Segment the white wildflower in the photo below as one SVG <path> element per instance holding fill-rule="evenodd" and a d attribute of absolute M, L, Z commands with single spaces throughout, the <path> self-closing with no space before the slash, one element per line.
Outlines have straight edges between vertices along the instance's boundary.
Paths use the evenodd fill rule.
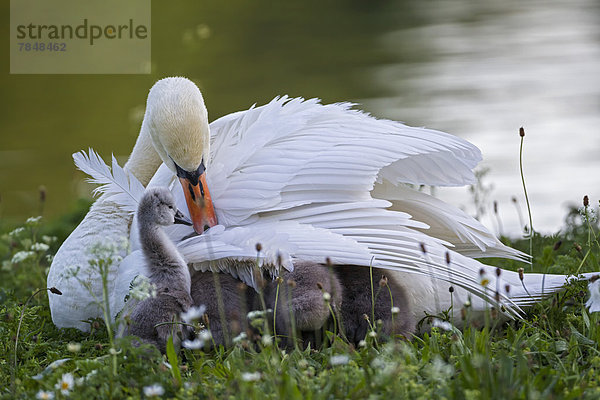
<path fill-rule="evenodd" d="M 596 211 L 594 208 L 587 206 L 589 207 L 585 207 L 581 206 L 578 210 L 582 218 L 585 222 L 594 223 L 595 223 L 597 219 Z"/>
<path fill-rule="evenodd" d="M 24 227 L 18 227 L 9 233 L 9 236 L 14 237 L 18 236 L 19 235 L 26 230 L 25 229 Z"/>
<path fill-rule="evenodd" d="M 30 258 L 32 258 L 36 256 L 35 252 L 31 251 L 20 251 L 16 253 L 12 256 L 11 263 L 16 264 L 24 261 Z"/>
<path fill-rule="evenodd" d="M 27 219 L 25 224 L 30 227 L 34 227 L 38 226 L 40 221 L 42 218 L 42 216 L 39 216 L 35 217 L 30 217 Z"/>
<path fill-rule="evenodd" d="M 204 347 L 205 342 L 198 337 L 197 337 L 193 340 L 187 340 L 182 341 L 182 346 L 185 348 L 193 350 L 200 349 Z"/>
<path fill-rule="evenodd" d="M 448 364 L 442 360 L 439 356 L 435 356 L 433 360 L 426 369 L 432 379 L 439 381 L 443 381 L 449 379 L 453 375 L 454 371 L 452 365 Z"/>
<path fill-rule="evenodd" d="M 349 357 L 346 355 L 335 355 L 330 357 L 330 364 L 333 366 L 344 365 L 348 364 L 349 360 Z"/>
<path fill-rule="evenodd" d="M 450 322 L 444 321 L 441 320 L 436 318 L 436 319 L 433 320 L 432 326 L 435 327 L 440 328 L 444 330 L 448 331 L 452 330 L 453 326 Z"/>
<path fill-rule="evenodd" d="M 600 312 L 600 279 L 596 276 L 598 278 L 588 284 L 588 289 L 590 293 L 590 297 L 586 304 L 590 312 Z"/>
<path fill-rule="evenodd" d="M 199 349 L 204 347 L 206 342 L 210 341 L 212 338 L 212 333 L 208 330 L 203 330 L 199 332 L 194 340 L 184 340 L 181 345 L 186 348 L 194 350 Z"/>
<path fill-rule="evenodd" d="M 246 339 L 247 339 L 247 334 L 244 332 L 242 332 L 234 338 L 232 339 L 233 343 L 238 343 Z"/>
<path fill-rule="evenodd" d="M 81 349 L 81 345 L 80 343 L 76 343 L 72 342 L 67 344 L 67 350 L 71 352 L 76 353 L 80 351 Z"/>
<path fill-rule="evenodd" d="M 400 311 L 399 307 L 392 307 L 391 309 L 391 313 L 394 315 L 398 314 Z"/>
<path fill-rule="evenodd" d="M 377 357 L 373 359 L 371 363 L 371 367 L 377 369 L 383 369 L 386 365 L 386 363 L 381 357 Z"/>
<path fill-rule="evenodd" d="M 111 347 L 109 350 L 109 353 L 112 355 L 117 355 L 119 353 L 115 348 Z"/>
<path fill-rule="evenodd" d="M 55 236 L 51 236 L 43 235 L 42 237 L 42 241 L 47 244 L 50 244 L 56 241 L 57 239 L 57 237 Z"/>
<path fill-rule="evenodd" d="M 39 390 L 36 395 L 36 399 L 41 400 L 50 400 L 54 399 L 54 392 Z"/>
<path fill-rule="evenodd" d="M 69 395 L 70 390 L 73 388 L 74 384 L 74 378 L 72 374 L 70 373 L 67 373 L 63 374 L 60 380 L 55 386 L 56 389 L 61 391 L 60 392 L 64 395 Z"/>
<path fill-rule="evenodd" d="M 269 313 L 272 312 L 272 309 L 268 309 L 265 311 L 261 310 L 257 310 L 248 312 L 247 317 L 249 320 L 253 320 L 264 316 Z"/>
<path fill-rule="evenodd" d="M 265 346 L 270 346 L 272 342 L 272 336 L 268 334 L 265 334 L 262 338 L 262 344 Z"/>
<path fill-rule="evenodd" d="M 154 384 L 150 386 L 145 386 L 143 389 L 144 395 L 148 397 L 155 397 L 162 396 L 164 393 L 164 388 L 159 384 Z"/>
<path fill-rule="evenodd" d="M 32 244 L 30 249 L 33 251 L 37 251 L 44 252 L 48 250 L 49 248 L 49 246 L 47 244 L 43 243 L 35 243 L 33 244 Z"/>
<path fill-rule="evenodd" d="M 360 340 L 358 343 L 358 346 L 361 347 L 365 347 L 367 344 L 368 343 L 364 340 Z"/>
<path fill-rule="evenodd" d="M 148 278 L 142 275 L 137 275 L 131 283 L 130 296 L 137 300 L 144 300 L 148 298 L 152 298 L 156 297 L 157 293 L 156 285 L 150 282 Z"/>
<path fill-rule="evenodd" d="M 258 372 L 244 372 L 241 377 L 243 381 L 248 382 L 252 382 L 257 381 L 261 379 L 261 373 L 257 371 Z"/>
<path fill-rule="evenodd" d="M 372 330 L 372 332 L 371 330 L 368 334 L 369 337 L 375 338 L 377 337 L 377 333 L 376 332 Z"/>
<path fill-rule="evenodd" d="M 323 293 L 323 298 L 325 302 L 329 302 L 331 300 L 331 296 L 330 293 L 326 292 Z"/>
<path fill-rule="evenodd" d="M 207 308 L 203 305 L 197 307 L 193 306 L 189 308 L 186 312 L 181 313 L 180 318 L 187 323 L 192 323 L 195 321 L 200 320 L 200 319 L 205 313 L 206 309 Z"/>

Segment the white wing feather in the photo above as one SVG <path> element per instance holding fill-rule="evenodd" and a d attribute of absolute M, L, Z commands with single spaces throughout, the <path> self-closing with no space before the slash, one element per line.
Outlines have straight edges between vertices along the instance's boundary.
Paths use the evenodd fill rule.
<path fill-rule="evenodd" d="M 88 181 L 95 184 L 101 185 L 94 190 L 94 194 L 106 194 L 105 200 L 111 201 L 117 203 L 124 210 L 132 214 L 136 212 L 139 201 L 143 195 L 145 188 L 137 179 L 133 174 L 120 167 L 114 156 L 112 156 L 112 168 L 109 168 L 104 161 L 91 147 L 88 155 L 83 151 L 72 154 L 76 167 L 90 176 Z"/>

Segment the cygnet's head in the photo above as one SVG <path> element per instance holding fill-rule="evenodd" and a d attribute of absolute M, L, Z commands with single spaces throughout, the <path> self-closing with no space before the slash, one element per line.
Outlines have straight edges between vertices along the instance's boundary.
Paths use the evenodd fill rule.
<path fill-rule="evenodd" d="M 138 207 L 138 218 L 141 225 L 146 225 L 154 224 L 166 226 L 176 223 L 191 225 L 191 222 L 181 212 L 177 210 L 174 199 L 171 193 L 168 189 L 161 187 L 153 187 L 147 189 Z"/>
<path fill-rule="evenodd" d="M 206 229 L 217 224 L 217 220 L 207 184 L 205 171 L 209 161 L 210 153 L 210 133 L 208 119 L 208 113 L 201 92 L 193 82 L 185 78 L 179 77 L 172 77 L 160 80 L 152 87 L 149 93 L 142 129 L 149 132 L 155 149 L 164 163 L 177 175 L 182 186 L 195 231 L 200 234 Z"/>

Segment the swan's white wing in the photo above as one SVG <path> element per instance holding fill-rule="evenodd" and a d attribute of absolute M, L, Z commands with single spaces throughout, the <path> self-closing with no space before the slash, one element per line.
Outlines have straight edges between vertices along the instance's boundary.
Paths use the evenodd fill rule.
<path fill-rule="evenodd" d="M 220 224 L 202 235 L 182 240 L 192 229 L 180 228 L 171 233 L 184 257 L 191 263 L 205 269 L 227 270 L 250 284 L 254 284 L 253 269 L 247 262 L 257 259 L 256 242 L 263 247 L 257 263 L 274 268 L 280 255 L 284 267 L 290 268 L 292 258 L 322 262 L 329 256 L 335 264 L 371 265 L 391 270 L 421 274 L 448 281 L 492 303 L 503 278 L 496 280 L 495 269 L 451 251 L 451 264 L 446 264 L 446 254 L 458 237 L 470 246 L 491 248 L 498 244 L 487 240 L 489 233 L 468 219 L 450 226 L 451 236 L 444 230 L 440 239 L 427 234 L 428 224 L 416 221 L 410 214 L 387 209 L 393 204 L 384 200 L 373 199 L 371 194 L 376 182 L 458 185 L 472 182 L 474 178 L 471 170 L 480 159 L 480 153 L 474 146 L 456 137 L 439 132 L 405 126 L 396 122 L 377 120 L 361 112 L 350 110 L 350 104 L 320 105 L 316 100 L 282 99 L 213 122 L 212 158 L 207 167 L 207 180 Z M 428 201 L 428 211 L 441 214 L 429 220 L 436 230 L 441 225 L 438 221 L 453 217 L 447 209 L 436 210 L 437 203 Z M 180 186 L 170 184 L 178 205 L 183 211 L 185 202 Z M 502 290 L 497 294 L 510 312 L 518 313 L 518 306 L 511 302 Z M 155 179 L 169 184 L 171 172 L 162 168 Z M 224 260 L 244 261 L 237 270 Z M 486 273 L 488 285 L 481 285 L 480 269 Z M 420 250 L 423 243 L 426 248 L 425 254 Z"/>
<path fill-rule="evenodd" d="M 228 116 L 210 124 L 213 135 L 211 161 L 207 167 L 207 179 L 218 218 L 226 225 L 240 225 L 252 223 L 260 212 L 283 210 L 307 204 L 362 201 L 371 199 L 370 192 L 376 180 L 385 178 L 394 183 L 400 182 L 446 186 L 463 185 L 474 181 L 472 169 L 481 158 L 479 150 L 471 144 L 457 137 L 432 130 L 409 127 L 397 122 L 376 119 L 362 112 L 351 109 L 351 103 L 322 105 L 316 100 L 289 99 L 285 97 L 276 99 L 266 105 Z"/>
<path fill-rule="evenodd" d="M 394 185 L 386 180 L 377 184 L 372 192 L 373 197 L 385 199 L 391 201 L 392 205 L 391 209 L 408 213 L 415 219 L 428 225 L 427 229 L 420 229 L 426 234 L 443 240 L 451 244 L 453 250 L 466 256 L 475 258 L 486 257 L 504 257 L 524 261 L 528 261 L 528 255 L 504 245 L 485 227 L 478 221 L 461 210 L 425 193 L 413 189 L 404 185 Z"/>
<path fill-rule="evenodd" d="M 73 154 L 73 158 L 77 167 L 91 177 L 88 181 L 92 183 L 101 185 L 94 190 L 94 193 L 100 193 L 105 195 L 104 200 L 114 202 L 119 204 L 120 208 L 132 214 L 136 212 L 139 201 L 143 195 L 145 188 L 133 174 L 120 167 L 114 156 L 112 158 L 112 168 L 109 168 L 104 161 L 91 147 L 88 155 L 83 151 Z"/>

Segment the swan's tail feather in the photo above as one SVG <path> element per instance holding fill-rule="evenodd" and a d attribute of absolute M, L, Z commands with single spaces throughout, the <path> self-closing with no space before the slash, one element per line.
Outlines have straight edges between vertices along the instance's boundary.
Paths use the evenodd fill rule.
<path fill-rule="evenodd" d="M 104 161 L 94 150 L 90 148 L 87 154 L 83 151 L 72 154 L 76 167 L 91 177 L 87 180 L 91 183 L 101 185 L 94 190 L 94 194 L 99 193 L 105 195 L 104 199 L 117 203 L 121 209 L 133 214 L 137 211 L 138 204 L 145 190 L 145 188 L 133 174 L 120 166 L 113 155 L 112 158 L 112 168 L 107 165 Z"/>
<path fill-rule="evenodd" d="M 538 302 L 551 295 L 564 289 L 565 285 L 573 281 L 582 280 L 586 280 L 598 273 L 586 273 L 578 276 L 566 275 L 543 274 L 537 273 L 523 274 L 523 279 L 521 280 L 519 273 L 511 271 L 502 270 L 501 278 L 506 284 L 510 285 L 510 291 L 507 295 L 513 303 L 521 307 L 525 307 L 530 306 Z"/>

